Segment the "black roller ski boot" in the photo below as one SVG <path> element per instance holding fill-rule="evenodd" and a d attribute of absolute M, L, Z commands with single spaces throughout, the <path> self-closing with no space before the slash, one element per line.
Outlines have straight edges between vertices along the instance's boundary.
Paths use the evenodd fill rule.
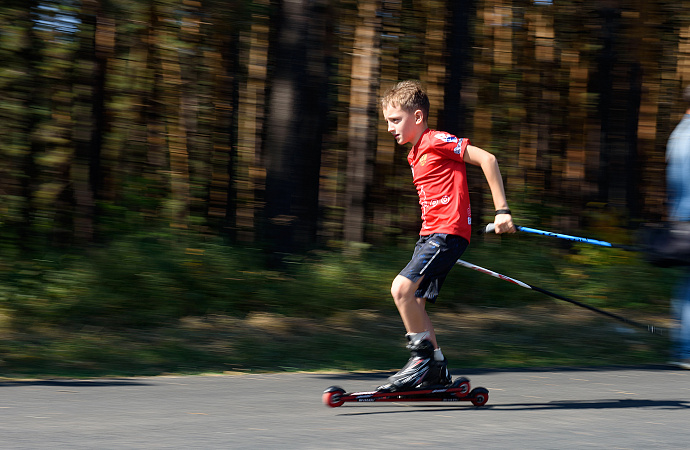
<path fill-rule="evenodd" d="M 431 360 L 429 371 L 425 378 L 418 387 L 421 388 L 428 388 L 433 387 L 448 386 L 452 384 L 452 378 L 448 370 L 447 365 L 448 363 L 446 357 L 443 361 Z"/>
<path fill-rule="evenodd" d="M 411 357 L 403 368 L 395 374 L 388 378 L 387 383 L 377 388 L 377 392 L 394 392 L 412 389 L 422 384 L 431 375 L 428 381 L 436 381 L 431 378 L 438 378 L 443 371 L 447 374 L 447 367 L 443 370 L 436 365 L 433 358 L 434 348 L 432 343 L 428 339 L 423 339 L 415 342 L 410 341 L 407 346 L 411 353 Z"/>

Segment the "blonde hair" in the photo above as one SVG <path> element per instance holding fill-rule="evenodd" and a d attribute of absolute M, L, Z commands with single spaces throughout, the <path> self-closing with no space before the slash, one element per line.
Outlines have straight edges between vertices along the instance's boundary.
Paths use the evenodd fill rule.
<path fill-rule="evenodd" d="M 397 107 L 410 113 L 413 113 L 417 110 L 421 110 L 424 116 L 426 122 L 428 119 L 430 104 L 428 96 L 421 83 L 416 80 L 407 80 L 396 83 L 393 87 L 386 91 L 381 100 L 381 106 L 384 109 L 390 106 Z"/>

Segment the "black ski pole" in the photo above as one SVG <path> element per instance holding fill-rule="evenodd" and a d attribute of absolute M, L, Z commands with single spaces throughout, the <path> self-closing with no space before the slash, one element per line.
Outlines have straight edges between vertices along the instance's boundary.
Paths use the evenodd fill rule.
<path fill-rule="evenodd" d="M 515 279 L 459 259 L 456 263 L 463 266 L 492 276 L 512 283 L 525 288 L 539 292 L 557 299 L 562 300 L 604 315 L 635 327 L 644 329 L 653 334 L 662 335 L 666 334 L 666 329 L 652 325 L 646 325 L 600 309 L 592 306 L 557 294 Z"/>

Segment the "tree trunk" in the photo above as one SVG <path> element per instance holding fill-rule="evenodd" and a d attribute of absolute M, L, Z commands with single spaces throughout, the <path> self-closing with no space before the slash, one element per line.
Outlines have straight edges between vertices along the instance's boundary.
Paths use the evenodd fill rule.
<path fill-rule="evenodd" d="M 272 77 L 266 137 L 263 148 L 266 171 L 265 210 L 266 219 L 265 238 L 276 261 L 285 254 L 303 250 L 315 244 L 318 221 L 318 196 L 322 135 L 325 123 L 328 73 L 326 64 L 327 24 L 326 1 L 285 0 L 277 2 L 279 14 L 273 49 L 275 67 Z"/>
<path fill-rule="evenodd" d="M 466 0 L 461 2 L 449 1 L 450 19 L 447 23 L 446 41 L 447 49 L 447 70 L 444 94 L 445 99 L 444 108 L 439 116 L 439 129 L 446 131 L 457 136 L 470 137 L 466 134 L 471 127 L 466 124 L 471 119 L 470 106 L 463 101 L 462 94 L 463 89 L 467 89 L 464 81 L 472 75 L 472 21 L 475 5 L 475 0 Z"/>
<path fill-rule="evenodd" d="M 380 61 L 379 40 L 380 19 L 377 12 L 380 7 L 380 1 L 360 1 L 353 48 L 349 116 L 347 167 L 345 203 L 344 238 L 345 242 L 363 242 L 366 220 L 366 195 L 372 181 L 375 155 L 375 124 L 371 121 L 378 118 L 377 107 L 378 74 Z"/>
<path fill-rule="evenodd" d="M 105 132 L 105 85 L 107 58 L 114 52 L 115 23 L 102 16 L 100 1 L 96 0 L 84 1 L 80 16 L 82 30 L 80 34 L 80 47 L 76 58 L 81 62 L 75 66 L 75 93 L 73 140 L 75 147 L 75 156 L 71 171 L 75 205 L 74 220 L 74 232 L 77 242 L 89 243 L 94 240 L 95 200 L 101 184 L 101 155 L 102 138 Z"/>

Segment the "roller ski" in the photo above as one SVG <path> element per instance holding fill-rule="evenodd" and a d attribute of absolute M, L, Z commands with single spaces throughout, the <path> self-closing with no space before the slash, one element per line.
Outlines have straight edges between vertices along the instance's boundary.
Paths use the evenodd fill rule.
<path fill-rule="evenodd" d="M 387 383 L 370 392 L 359 392 L 349 393 L 337 386 L 330 386 L 323 394 L 323 403 L 331 407 L 337 407 L 346 402 L 421 401 L 470 401 L 476 406 L 483 406 L 488 400 L 488 391 L 484 388 L 477 388 L 471 391 L 469 380 L 463 377 L 453 382 L 447 368 L 447 360 L 438 361 L 433 358 L 434 348 L 429 340 L 422 339 L 417 341 L 410 340 L 407 347 L 411 352 L 411 356 L 408 362 L 400 371 L 388 378 Z"/>
<path fill-rule="evenodd" d="M 368 392 L 354 392 L 348 393 L 340 387 L 332 386 L 325 390 L 322 397 L 323 403 L 330 407 L 338 407 L 347 402 L 369 403 L 374 402 L 451 402 L 468 401 L 478 407 L 485 405 L 489 398 L 489 391 L 481 386 L 470 390 L 470 380 L 461 376 L 448 386 L 432 386 L 394 391 L 385 391 L 379 390 Z"/>

